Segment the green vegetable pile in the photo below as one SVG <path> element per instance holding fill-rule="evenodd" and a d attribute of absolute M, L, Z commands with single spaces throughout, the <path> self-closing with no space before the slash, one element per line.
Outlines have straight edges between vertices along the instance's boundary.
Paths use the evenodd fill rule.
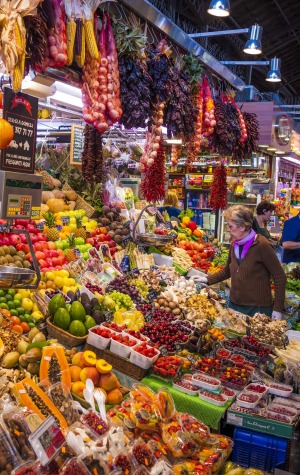
<path fill-rule="evenodd" d="M 213 263 L 218 266 L 225 266 L 228 258 L 229 250 L 224 248 L 221 250 L 221 254 L 220 254 L 214 258 Z"/>
<path fill-rule="evenodd" d="M 293 280 L 289 278 L 287 278 L 286 290 L 290 292 L 292 292 L 297 293 L 300 297 L 300 280 Z"/>

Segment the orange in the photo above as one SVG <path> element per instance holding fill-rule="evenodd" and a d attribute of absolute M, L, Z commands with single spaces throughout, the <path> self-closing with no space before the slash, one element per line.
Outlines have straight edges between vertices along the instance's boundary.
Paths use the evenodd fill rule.
<path fill-rule="evenodd" d="M 6 309 L 1 309 L 1 312 L 4 316 L 9 318 L 10 317 L 11 317 L 10 311 Z"/>
<path fill-rule="evenodd" d="M 13 325 L 18 325 L 22 322 L 21 321 L 18 317 L 14 316 L 10 317 L 10 320 L 12 321 Z"/>
<path fill-rule="evenodd" d="M 27 322 L 21 322 L 20 326 L 22 327 L 24 333 L 26 333 L 30 331 L 30 328 Z"/>
<path fill-rule="evenodd" d="M 13 331 L 17 332 L 18 333 L 23 334 L 23 329 L 21 325 L 16 324 L 11 327 Z"/>
<path fill-rule="evenodd" d="M 7 147 L 10 143 L 14 136 L 14 130 L 12 126 L 9 122 L 2 118 L 0 118 L 0 150 L 1 150 Z"/>

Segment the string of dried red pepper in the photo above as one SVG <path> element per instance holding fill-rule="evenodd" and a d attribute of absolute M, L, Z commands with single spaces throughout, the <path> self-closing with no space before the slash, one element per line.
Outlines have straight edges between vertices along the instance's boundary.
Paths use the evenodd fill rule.
<path fill-rule="evenodd" d="M 214 210 L 220 209 L 223 210 L 227 207 L 227 182 L 226 180 L 227 176 L 226 169 L 223 163 L 222 163 L 216 167 L 213 173 L 213 179 L 211 187 L 211 191 L 210 202 L 209 206 Z"/>
<path fill-rule="evenodd" d="M 164 199 L 165 195 L 166 177 L 165 162 L 165 149 L 163 145 L 163 141 L 161 139 L 159 146 L 154 162 L 151 167 L 147 167 L 141 185 L 141 190 L 144 198 L 149 202 L 156 202 L 160 200 Z"/>

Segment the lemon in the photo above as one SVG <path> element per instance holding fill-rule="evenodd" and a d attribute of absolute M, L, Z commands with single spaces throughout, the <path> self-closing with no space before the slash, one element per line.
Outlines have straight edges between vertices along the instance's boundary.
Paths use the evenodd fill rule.
<path fill-rule="evenodd" d="M 41 117 L 42 119 L 46 119 L 50 117 L 50 114 L 48 110 L 46 109 L 42 109 L 41 113 Z"/>
<path fill-rule="evenodd" d="M 58 276 L 55 276 L 54 279 L 54 281 L 57 287 L 59 288 L 63 287 L 64 283 L 63 278 Z"/>

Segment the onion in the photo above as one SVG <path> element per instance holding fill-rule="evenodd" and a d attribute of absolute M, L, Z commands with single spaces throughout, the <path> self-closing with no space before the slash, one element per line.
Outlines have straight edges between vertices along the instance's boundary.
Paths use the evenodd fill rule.
<path fill-rule="evenodd" d="M 111 119 L 115 120 L 119 119 L 119 114 L 117 110 L 113 109 L 112 108 L 109 112 L 109 114 L 111 118 Z"/>
<path fill-rule="evenodd" d="M 150 158 L 156 158 L 157 154 L 157 152 L 156 151 L 152 151 L 150 154 Z"/>
<path fill-rule="evenodd" d="M 49 46 L 57 45 L 56 44 L 56 40 L 54 36 L 48 36 L 48 42 Z"/>
<path fill-rule="evenodd" d="M 158 124 L 160 125 L 163 125 L 164 121 L 163 122 L 163 118 L 162 118 L 158 120 Z"/>
<path fill-rule="evenodd" d="M 159 143 L 161 139 L 161 137 L 162 136 L 159 135 L 155 136 L 154 142 L 157 143 Z"/>
<path fill-rule="evenodd" d="M 101 58 L 101 66 L 105 66 L 106 67 L 108 63 L 108 62 L 106 58 Z M 105 68 L 105 73 L 107 73 L 106 69 Z"/>
<path fill-rule="evenodd" d="M 158 150 L 159 148 L 159 144 L 158 143 L 154 143 L 152 147 L 153 150 Z"/>
<path fill-rule="evenodd" d="M 155 159 L 151 158 L 147 160 L 147 164 L 149 167 L 153 165 L 154 161 L 154 160 Z"/>

